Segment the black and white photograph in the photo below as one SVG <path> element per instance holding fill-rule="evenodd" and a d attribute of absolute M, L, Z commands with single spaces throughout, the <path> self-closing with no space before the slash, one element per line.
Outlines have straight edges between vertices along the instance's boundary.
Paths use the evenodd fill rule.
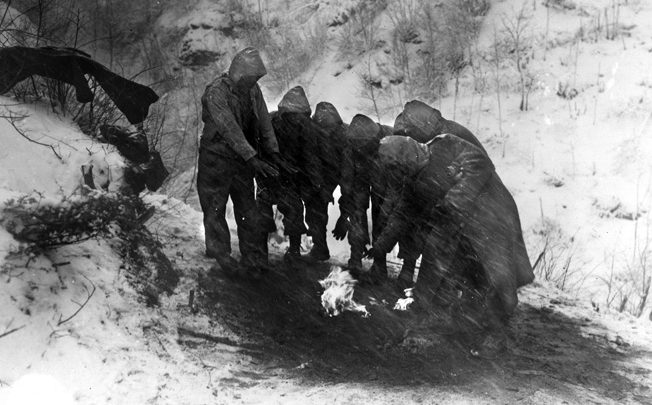
<path fill-rule="evenodd" d="M 652 0 L 0 0 L 0 405 L 467 404 L 652 404 Z"/>

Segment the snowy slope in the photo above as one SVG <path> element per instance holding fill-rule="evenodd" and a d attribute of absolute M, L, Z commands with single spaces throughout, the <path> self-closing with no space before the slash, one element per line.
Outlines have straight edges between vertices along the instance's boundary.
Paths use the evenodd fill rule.
<path fill-rule="evenodd" d="M 0 109 L 3 119 L 0 119 L 0 131 L 3 135 L 3 149 L 0 154 L 3 164 L 3 170 L 0 174 L 0 188 L 26 193 L 37 191 L 52 197 L 72 194 L 81 184 L 81 165 L 86 164 L 94 164 L 95 168 L 94 172 L 104 176 L 96 182 L 100 183 L 109 182 L 109 191 L 116 191 L 122 179 L 123 160 L 112 145 L 103 144 L 93 140 L 77 129 L 72 128 L 71 121 L 47 110 L 45 106 L 40 106 L 18 103 L 14 100 L 6 97 L 0 97 Z"/>
<path fill-rule="evenodd" d="M 479 362 L 432 330 L 420 336 L 396 327 L 396 318 L 374 333 L 374 319 L 385 320 L 389 310 L 380 302 L 387 290 L 376 292 L 377 300 L 364 303 L 372 308 L 371 322 L 354 316 L 337 319 L 315 317 L 319 294 L 311 285 L 327 268 L 305 268 L 292 275 L 281 269 L 270 276 L 269 284 L 256 285 L 219 279 L 206 283 L 206 271 L 212 263 L 203 256 L 201 213 L 180 202 L 160 195 L 145 196 L 145 201 L 157 209 L 148 225 L 183 276 L 173 295 L 161 297 L 160 306 L 148 308 L 132 287 L 109 240 L 99 239 L 54 249 L 29 261 L 14 248 L 4 260 L 0 274 L 0 336 L 0 404 L 42 403 L 44 397 L 52 404 L 125 404 L 304 403 L 308 396 L 316 403 L 492 402 L 511 402 L 532 397 L 531 403 L 584 402 L 581 400 L 645 402 L 644 386 L 650 375 L 650 324 L 646 320 L 595 312 L 587 302 L 578 302 L 549 285 L 538 283 L 522 291 L 522 309 L 514 319 L 514 353 L 497 363 Z M 362 349 L 376 351 L 376 340 L 392 329 L 403 338 L 387 347 L 387 356 L 403 350 L 428 360 L 397 372 L 393 363 L 384 364 Z M 89 142 L 74 128 L 46 112 L 31 110 L 33 123 L 45 122 L 75 148 Z M 357 330 L 379 334 L 350 347 L 347 334 Z M 6 152 L 37 154 L 45 147 L 28 142 Z M 45 190 L 54 179 L 43 169 L 37 189 Z M 238 322 L 252 323 L 264 329 L 257 332 L 238 327 Z M 352 352 L 339 364 L 338 350 Z M 569 359 L 581 365 L 581 370 L 567 367 Z M 73 187 L 74 181 L 63 176 L 60 181 Z M 77 168 L 69 168 L 68 175 L 77 178 Z M 52 162 L 52 171 L 62 164 L 56 158 Z M 274 261 L 278 263 L 279 250 L 272 250 Z M 311 339 L 308 347 L 295 339 Z M 6 194 L 29 191 L 18 187 Z M 193 291 L 196 298 L 191 308 L 189 299 Z M 325 331 L 332 336 L 315 337 Z"/>
<path fill-rule="evenodd" d="M 173 327 L 167 324 L 166 310 L 147 307 L 125 276 L 124 264 L 107 239 L 92 240 L 49 250 L 45 253 L 25 255 L 21 245 L 2 227 L 0 233 L 0 307 L 0 404 L 32 404 L 41 403 L 64 404 L 145 403 L 155 397 L 162 387 L 171 382 L 187 390 L 170 393 L 169 403 L 206 403 L 212 396 L 210 392 L 202 391 L 203 382 L 195 376 L 203 369 L 191 363 L 184 365 L 184 357 L 166 339 L 173 339 L 173 334 L 154 338 L 162 330 L 174 329 L 182 315 L 172 303 Z M 110 145 L 100 144 L 82 133 L 66 119 L 51 113 L 41 106 L 19 105 L 12 99 L 1 97 L 2 116 L 25 117 L 15 123 L 20 132 L 4 119 L 0 120 L 3 148 L 0 157 L 3 169 L 0 175 L 0 207 L 9 199 L 36 192 L 45 201 L 56 202 L 79 191 L 81 183 L 81 165 L 91 163 L 97 171 L 105 169 L 109 192 L 120 186 L 124 160 Z M 199 246 L 203 233 L 200 213 L 180 203 L 183 208 L 175 210 L 177 230 L 183 228 L 191 232 L 190 244 Z"/>
<path fill-rule="evenodd" d="M 501 176 L 518 203 L 532 261 L 541 250 L 543 224 L 554 223 L 560 240 L 572 244 L 574 277 L 585 282 L 566 293 L 540 280 L 520 291 L 521 305 L 512 325 L 513 347 L 505 358 L 482 362 L 431 329 L 426 336 L 405 334 L 396 344 L 430 361 L 424 375 L 420 364 L 398 368 L 387 359 L 374 360 L 373 354 L 393 351 L 376 345 L 396 324 L 391 322 L 370 339 L 340 349 L 351 350 L 350 359 L 340 360 L 332 342 L 348 342 L 346 331 L 369 330 L 381 313 L 383 295 L 377 294 L 378 313 L 367 322 L 354 317 L 315 320 L 312 304 L 318 303 L 318 291 L 313 289 L 307 276 L 324 275 L 327 268 L 305 268 L 293 273 L 274 272 L 268 287 L 205 278 L 212 263 L 203 256 L 203 230 L 200 213 L 179 201 L 156 194 L 144 197 L 157 211 L 148 224 L 183 277 L 172 296 L 161 296 L 160 307 L 147 307 L 131 285 L 110 240 L 100 239 L 62 247 L 29 259 L 21 254 L 19 243 L 0 227 L 0 404 L 31 403 L 130 404 L 291 403 L 399 403 L 623 403 L 649 403 L 652 362 L 652 329 L 649 319 L 605 310 L 606 284 L 613 260 L 615 273 L 623 278 L 647 246 L 652 144 L 650 114 L 652 79 L 647 68 L 652 42 L 652 4 L 634 0 L 621 9 L 621 20 L 635 26 L 623 41 L 580 42 L 577 77 L 580 94 L 570 102 L 555 95 L 558 82 L 573 80 L 566 62 L 575 28 L 589 19 L 577 9 L 552 12 L 550 39 L 559 45 L 548 50 L 545 61 L 537 59 L 542 88 L 532 95 L 530 112 L 519 112 L 517 93 L 503 95 L 503 126 L 507 135 L 505 147 L 498 131 L 495 94 L 471 96 L 470 77 L 465 77 L 455 119 L 471 128 L 487 146 Z M 105 170 L 110 189 L 120 183 L 122 161 L 112 148 L 92 141 L 70 123 L 42 106 L 18 105 L 8 97 L 0 97 L 1 115 L 26 116 L 14 124 L 39 145 L 24 138 L 4 119 L 0 119 L 3 146 L 0 152 L 0 206 L 6 199 L 37 191 L 52 201 L 72 193 L 80 186 L 80 166 L 90 162 Z M 356 69 L 345 70 L 332 50 L 301 79 L 313 104 L 324 100 L 336 104 L 346 121 L 361 109 Z M 518 1 L 496 1 L 485 23 L 483 38 L 490 38 L 494 23 Z M 540 37 L 545 25 L 545 8 L 538 5 L 532 22 Z M 336 261 L 347 258 L 347 244 L 330 241 Z M 609 2 L 577 1 L 578 7 L 593 12 Z M 438 106 L 446 117 L 452 117 L 453 99 L 447 96 Z M 239 322 L 260 325 L 264 337 L 239 329 Z M 254 295 L 257 290 L 277 293 L 274 302 Z M 276 264 L 284 244 L 271 249 Z M 287 308 L 300 296 L 305 307 Z M 332 207 L 330 229 L 337 217 L 337 208 Z M 230 307 L 220 297 L 234 298 Z M 189 307 L 190 294 L 199 298 Z M 638 222 L 627 218 L 640 212 Z"/>
<path fill-rule="evenodd" d="M 502 30 L 502 19 L 511 19 L 524 3 L 529 9 L 528 34 L 532 37 L 535 50 L 532 68 L 537 74 L 537 86 L 530 98 L 530 111 L 519 111 L 518 77 L 515 69 L 501 71 L 502 86 L 501 101 L 503 134 L 499 132 L 497 96 L 492 86 L 485 94 L 474 93 L 472 72 L 468 68 L 461 79 L 460 94 L 456 102 L 452 93 L 435 103 L 445 118 L 454 119 L 471 129 L 485 146 L 497 167 L 497 171 L 514 196 L 519 208 L 529 254 L 533 264 L 544 249 L 546 235 L 553 234 L 550 244 L 561 245 L 549 253 L 557 258 L 559 269 L 570 259 L 570 273 L 574 273 L 565 287 L 605 308 L 606 278 L 633 279 L 632 273 L 641 273 L 641 264 L 649 255 L 649 214 L 652 207 L 652 111 L 652 78 L 649 69 L 652 30 L 648 22 L 652 16 L 652 5 L 642 1 L 624 3 L 618 8 L 620 35 L 614 40 L 605 39 L 603 11 L 614 3 L 607 1 L 550 2 L 567 6 L 551 6 L 549 12 L 541 3 L 515 0 L 494 2 L 484 21 L 478 42 L 479 52 L 491 52 L 495 30 Z M 369 101 L 361 96 L 360 73 L 365 73 L 367 54 L 351 61 L 341 61 L 332 42 L 331 48 L 314 68 L 295 81 L 305 86 L 310 102 L 329 101 L 336 106 L 346 121 L 359 112 L 371 113 Z M 379 38 L 389 42 L 391 25 L 385 13 L 377 18 Z M 556 95 L 559 84 L 568 84 L 579 92 L 571 101 Z M 396 113 L 401 107 L 397 105 L 393 113 L 389 111 L 380 118 L 383 123 L 392 124 Z M 372 58 L 382 57 L 387 47 L 370 52 Z M 484 65 L 489 81 L 494 80 L 491 66 Z M 602 31 L 597 33 L 598 15 L 602 17 Z M 548 24 L 548 49 L 544 51 Z M 275 108 L 277 100 L 272 99 L 270 108 Z M 553 276 L 562 278 L 561 269 Z M 578 32 L 584 33 L 577 42 Z M 343 67 L 349 62 L 354 68 Z M 331 214 L 338 215 L 334 206 Z"/>

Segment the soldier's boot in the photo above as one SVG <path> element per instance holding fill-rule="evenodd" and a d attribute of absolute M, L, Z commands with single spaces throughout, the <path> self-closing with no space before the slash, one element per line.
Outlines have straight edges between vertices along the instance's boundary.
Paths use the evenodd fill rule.
<path fill-rule="evenodd" d="M 373 284 L 379 284 L 384 282 L 387 278 L 387 272 L 386 255 L 379 255 L 375 257 L 372 266 L 366 274 L 365 273 L 367 281 Z"/>
<path fill-rule="evenodd" d="M 508 335 L 509 327 L 509 320 L 499 304 L 489 302 L 490 306 L 485 313 L 485 318 L 481 323 L 484 328 L 484 337 L 477 350 L 477 355 L 482 358 L 493 359 L 497 357 L 502 353 L 509 349 L 510 340 Z"/>
<path fill-rule="evenodd" d="M 323 235 L 321 232 L 313 234 L 313 246 L 309 254 L 310 258 L 317 261 L 327 261 L 330 257 L 330 253 L 327 245 L 325 232 L 324 230 Z"/>
<path fill-rule="evenodd" d="M 212 253 L 211 257 L 215 258 L 217 262 L 217 265 L 212 266 L 209 272 L 212 275 L 216 275 L 218 271 L 220 271 L 228 276 L 232 276 L 236 275 L 241 271 L 241 267 L 239 263 L 232 257 L 230 255 L 218 254 Z"/>
<path fill-rule="evenodd" d="M 414 273 L 416 266 L 416 258 L 411 255 L 404 258 L 400 273 L 398 277 L 397 282 L 398 288 L 402 291 L 408 288 L 412 288 L 414 285 Z"/>
<path fill-rule="evenodd" d="M 354 255 L 352 255 L 348 262 L 347 267 L 347 269 L 351 275 L 353 277 L 358 280 L 359 280 L 362 274 L 363 270 L 362 262 L 361 257 L 354 257 Z"/>
<path fill-rule="evenodd" d="M 290 235 L 289 240 L 290 244 L 284 256 L 284 260 L 289 263 L 293 263 L 301 257 L 300 251 L 301 243 L 301 235 Z"/>

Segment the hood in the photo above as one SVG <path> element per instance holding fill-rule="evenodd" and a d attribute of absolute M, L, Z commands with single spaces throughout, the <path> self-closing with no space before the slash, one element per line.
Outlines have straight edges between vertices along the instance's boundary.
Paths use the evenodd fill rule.
<path fill-rule="evenodd" d="M 406 123 L 402 112 L 396 118 L 394 124 L 394 135 L 396 135 L 407 136 L 407 132 Z"/>
<path fill-rule="evenodd" d="M 336 109 L 331 103 L 325 102 L 321 102 L 316 105 L 315 113 L 312 118 L 314 122 L 323 128 L 330 128 L 341 125 L 343 124 L 343 120 Z"/>
<path fill-rule="evenodd" d="M 380 138 L 381 126 L 366 116 L 358 113 L 352 120 L 348 128 L 347 134 L 347 138 L 352 148 L 359 153 L 368 154 L 374 153 L 377 149 Z"/>
<path fill-rule="evenodd" d="M 380 132 L 379 137 L 382 138 L 388 136 L 394 135 L 395 131 L 394 127 L 386 125 L 380 125 Z"/>
<path fill-rule="evenodd" d="M 244 77 L 254 78 L 257 80 L 266 75 L 267 71 L 257 49 L 247 47 L 236 54 L 231 63 L 229 70 L 229 76 L 236 85 Z"/>
<path fill-rule="evenodd" d="M 348 138 L 356 140 L 370 140 L 379 139 L 379 134 L 381 129 L 380 125 L 375 122 L 367 116 L 360 114 L 356 114 L 353 118 L 348 128 Z"/>
<path fill-rule="evenodd" d="M 404 107 L 400 124 L 403 126 L 406 135 L 420 142 L 424 143 L 430 141 L 436 136 L 440 134 L 443 126 L 443 119 L 440 112 L 424 103 L 416 100 L 407 103 Z"/>
<path fill-rule="evenodd" d="M 428 163 L 430 156 L 429 148 L 426 144 L 418 142 L 410 137 L 400 136 L 389 136 L 380 140 L 379 155 L 380 164 L 383 170 L 392 171 L 397 170 L 408 176 L 413 176 Z"/>
<path fill-rule="evenodd" d="M 278 106 L 279 113 L 302 113 L 307 114 L 309 117 L 311 113 L 311 108 L 305 93 L 304 89 L 300 86 L 296 86 L 288 91 L 283 97 Z"/>

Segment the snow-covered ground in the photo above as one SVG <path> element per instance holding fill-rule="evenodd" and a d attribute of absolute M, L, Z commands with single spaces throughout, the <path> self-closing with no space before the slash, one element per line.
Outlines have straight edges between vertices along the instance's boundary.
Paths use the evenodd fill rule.
<path fill-rule="evenodd" d="M 513 321 L 512 346 L 505 357 L 488 361 L 475 359 L 436 330 L 425 331 L 410 323 L 415 336 L 399 328 L 407 325 L 384 308 L 382 290 L 360 292 L 372 315 L 367 321 L 354 315 L 336 319 L 316 318 L 312 307 L 290 307 L 319 300 L 311 280 L 328 273 L 328 268 L 307 268 L 295 275 L 275 273 L 261 286 L 205 277 L 212 263 L 203 256 L 203 230 L 200 212 L 174 199 L 155 194 L 143 197 L 157 211 L 147 224 L 182 277 L 173 294 L 160 296 L 160 306 L 148 307 L 127 278 L 121 259 L 106 238 L 61 247 L 33 257 L 22 256 L 19 243 L 0 226 L 0 403 L 110 404 L 306 403 L 449 403 L 586 403 L 650 403 L 652 323 L 646 315 L 638 318 L 606 308 L 611 269 L 615 278 L 637 277 L 632 271 L 646 269 L 652 165 L 652 75 L 648 68 L 652 41 L 652 4 L 634 0 L 620 7 L 620 19 L 631 33 L 614 41 L 579 42 L 576 74 L 569 66 L 572 38 L 580 24 L 588 28 L 592 15 L 610 2 L 577 1 L 575 10 L 551 10 L 549 39 L 558 44 L 536 59 L 541 88 L 531 96 L 531 111 L 519 112 L 516 92 L 502 93 L 504 138 L 498 132 L 496 94 L 471 95 L 470 77 L 464 77 L 455 119 L 471 128 L 486 145 L 499 173 L 517 201 L 532 262 L 540 255 L 544 230 L 561 246 L 555 272 L 570 258 L 574 288 L 564 293 L 542 279 L 520 291 L 521 306 Z M 12 98 L 0 97 L 0 116 L 14 116 L 14 123 L 31 141 L 20 135 L 6 119 L 0 119 L 1 148 L 0 202 L 36 191 L 48 200 L 58 200 L 80 188 L 82 164 L 91 163 L 103 172 L 111 190 L 120 184 L 122 160 L 112 148 L 87 138 L 70 122 L 40 105 L 17 105 Z M 333 52 L 328 52 L 302 79 L 311 102 L 331 101 L 347 121 L 361 109 L 357 71 L 342 69 Z M 377 348 L 379 336 L 396 332 L 402 330 L 396 344 L 418 354 L 407 364 L 393 357 L 393 346 Z M 480 38 L 492 38 L 493 22 L 519 2 L 494 2 Z M 575 82 L 579 95 L 569 101 L 556 96 L 558 82 Z M 531 25 L 539 37 L 545 32 L 546 9 L 538 4 Z M 330 241 L 335 262 L 347 258 L 347 243 Z M 453 97 L 446 97 L 438 105 L 445 117 L 453 118 Z M 275 263 L 284 246 L 274 241 L 272 252 Z M 332 206 L 329 228 L 333 226 L 339 212 Z M 387 330 L 378 327 L 379 320 L 387 320 Z M 394 121 L 390 115 L 381 118 L 386 124 Z M 249 330 L 259 326 L 261 336 Z"/>
<path fill-rule="evenodd" d="M 597 18 L 612 1 L 586 1 L 556 2 L 571 8 L 551 7 L 548 15 L 545 6 L 536 2 L 494 1 L 484 22 L 479 38 L 479 51 L 491 51 L 494 29 L 500 31 L 502 18 L 512 18 L 523 3 L 527 6 L 530 16 L 527 34 L 532 37 L 535 50 L 531 68 L 536 74 L 536 89 L 530 97 L 530 111 L 519 111 L 518 76 L 514 69 L 501 71 L 502 85 L 511 89 L 501 93 L 503 135 L 499 129 L 497 94 L 491 89 L 481 96 L 473 91 L 473 77 L 469 68 L 461 79 L 461 91 L 456 101 L 452 94 L 435 103 L 445 118 L 452 118 L 471 129 L 485 146 L 497 167 L 497 171 L 514 196 L 519 208 L 531 261 L 535 261 L 544 249 L 545 239 L 549 234 L 548 258 L 558 263 L 553 279 L 563 277 L 563 268 L 568 267 L 571 275 L 564 286 L 571 291 L 605 308 L 608 289 L 632 289 L 619 280 L 650 276 L 642 274 L 649 253 L 650 210 L 652 206 L 652 83 L 652 77 L 649 68 L 652 29 L 647 22 L 652 16 L 652 4 L 642 1 L 624 3 L 618 8 L 620 35 L 614 40 L 605 40 L 603 20 L 602 31 L 595 42 Z M 315 68 L 296 81 L 303 85 L 311 102 L 328 101 L 337 106 L 346 121 L 360 111 L 372 112 L 369 101 L 363 99 L 359 74 L 364 71 L 366 56 L 359 58 L 351 69 L 346 69 L 334 49 Z M 558 84 L 568 84 L 579 92 L 571 101 L 557 96 Z M 379 37 L 390 42 L 388 17 L 382 14 L 379 18 Z M 392 125 L 397 108 L 381 116 L 381 122 Z M 491 65 L 484 64 L 488 80 L 493 81 Z M 543 50 L 548 20 L 548 50 Z M 579 31 L 584 32 L 584 40 L 574 40 Z M 384 51 L 383 47 L 374 51 L 380 58 Z M 644 279 L 632 281 L 641 285 Z"/>
<path fill-rule="evenodd" d="M 58 248 L 30 259 L 15 253 L 3 258 L 1 277 L 0 312 L 0 404 L 48 403 L 111 404 L 305 403 L 307 397 L 314 403 L 509 402 L 526 399 L 527 403 L 645 401 L 649 399 L 645 386 L 650 374 L 649 342 L 652 335 L 649 320 L 596 312 L 587 301 L 577 301 L 545 283 L 536 283 L 521 292 L 522 306 L 512 325 L 514 345 L 506 359 L 489 362 L 471 359 L 466 351 L 435 333 L 413 325 L 413 335 L 383 303 L 389 290 L 360 291 L 373 316 L 367 319 L 346 315 L 341 319 L 315 317 L 319 294 L 312 284 L 329 270 L 309 267 L 293 276 L 274 273 L 268 283 L 259 285 L 221 279 L 205 279 L 211 263 L 203 255 L 201 213 L 178 201 L 161 195 L 147 195 L 144 200 L 157 209 L 147 226 L 158 237 L 182 278 L 173 295 L 160 297 L 160 306 L 148 308 L 128 280 L 120 259 L 111 246 L 111 240 L 100 239 Z M 48 188 L 57 180 L 74 190 L 80 177 L 78 166 L 63 170 L 63 163 L 55 156 L 48 171 L 42 154 L 52 154 L 48 148 L 26 141 L 6 153 L 25 153 L 24 166 L 32 166 L 35 172 L 18 171 L 2 190 L 5 197 L 40 189 L 50 200 L 60 196 L 60 187 Z M 30 115 L 22 124 L 32 129 L 40 122 L 48 122 L 47 132 L 31 131 L 36 140 L 47 133 L 49 142 L 64 140 L 70 147 L 82 150 L 91 142 L 65 120 L 31 106 Z M 386 330 L 398 335 L 398 349 L 389 345 L 378 358 L 376 332 Z M 18 253 L 16 242 L 4 232 L 2 250 Z M 24 187 L 9 184 L 24 184 L 37 172 L 37 180 Z M 81 163 L 70 153 L 66 159 L 72 166 Z M 7 137 L 21 137 L 10 129 L 2 132 Z M 248 330 L 237 326 L 241 323 L 258 326 Z M 191 308 L 189 301 L 192 290 L 197 298 Z"/>

